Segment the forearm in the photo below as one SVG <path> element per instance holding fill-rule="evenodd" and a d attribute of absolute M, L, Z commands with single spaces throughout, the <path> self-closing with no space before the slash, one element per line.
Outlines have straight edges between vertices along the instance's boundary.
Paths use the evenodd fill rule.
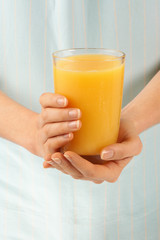
<path fill-rule="evenodd" d="M 38 114 L 28 109 L 14 101 L 0 91 L 0 137 L 7 139 L 25 148 L 31 152 L 34 152 L 34 142 L 36 127 L 36 122 L 37 116 Z"/>
<path fill-rule="evenodd" d="M 160 70 L 147 85 L 129 104 L 122 109 L 121 116 L 123 118 L 127 118 L 133 120 L 135 124 L 138 134 L 151 127 L 159 123 L 160 123 Z"/>

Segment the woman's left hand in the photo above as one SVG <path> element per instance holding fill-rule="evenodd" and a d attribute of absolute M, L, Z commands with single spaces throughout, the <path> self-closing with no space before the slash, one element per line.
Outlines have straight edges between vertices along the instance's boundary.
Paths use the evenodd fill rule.
<path fill-rule="evenodd" d="M 130 161 L 133 157 L 141 152 L 142 148 L 142 144 L 140 139 L 136 131 L 134 123 L 132 121 L 125 119 L 121 119 L 119 132 L 118 143 L 113 144 L 104 148 L 101 152 L 100 156 L 85 156 L 85 158 L 73 152 L 68 151 L 63 154 L 59 152 L 57 152 L 51 155 L 46 156 L 45 160 L 43 164 L 44 168 L 52 167 L 62 171 L 64 173 L 69 175 L 75 179 L 88 180 L 93 182 L 99 184 L 105 181 L 110 182 L 115 182 L 119 177 L 121 173 L 124 168 Z"/>

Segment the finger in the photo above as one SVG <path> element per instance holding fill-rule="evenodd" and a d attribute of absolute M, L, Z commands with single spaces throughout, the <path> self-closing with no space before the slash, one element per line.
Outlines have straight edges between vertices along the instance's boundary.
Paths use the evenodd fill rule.
<path fill-rule="evenodd" d="M 44 160 L 43 165 L 43 167 L 46 168 L 53 167 L 54 169 L 53 165 L 52 167 L 50 163 L 51 159 L 51 154 L 46 154 L 44 157 L 45 162 Z"/>
<path fill-rule="evenodd" d="M 57 155 L 57 153 L 55 154 L 48 154 L 46 158 L 45 158 L 46 160 L 43 164 L 44 168 L 48 168 L 52 166 L 54 168 L 56 168 L 63 172 L 63 173 L 71 175 L 73 178 L 78 180 L 78 179 L 87 181 L 91 181 L 97 184 L 100 184 L 104 182 L 105 181 L 99 180 L 93 180 L 93 181 L 89 178 L 84 177 L 82 174 L 81 175 L 79 171 L 77 175 L 77 173 L 71 174 L 65 170 L 61 168 L 63 167 L 62 166 L 58 168 L 56 163 L 53 163 L 55 162 L 51 160 L 51 156 L 53 159 L 53 155 L 56 159 L 58 158 L 59 159 L 63 158 L 64 159 L 63 155 L 61 153 L 59 156 L 59 152 Z"/>
<path fill-rule="evenodd" d="M 131 161 L 133 157 L 129 157 L 118 161 L 111 161 L 109 162 L 113 162 L 118 165 L 118 167 L 122 169 Z"/>
<path fill-rule="evenodd" d="M 81 172 L 81 174 L 85 176 L 86 177 L 90 177 L 91 179 L 91 174 L 92 176 L 95 172 L 95 165 L 91 163 L 85 159 L 81 157 L 77 154 L 73 152 L 68 151 L 64 153 L 64 157 L 67 158 L 68 161 L 77 169 Z"/>
<path fill-rule="evenodd" d="M 50 154 L 46 155 L 45 160 L 43 164 L 44 167 L 47 168 L 52 166 L 54 169 L 57 164 L 53 162 L 55 161 L 51 160 L 51 156 L 52 157 L 60 159 L 63 158 L 64 160 L 64 158 L 63 154 L 55 153 L 57 154 Z M 81 175 L 77 176 L 74 175 L 73 178 L 77 180 L 79 179 L 81 180 L 90 181 L 92 180 L 89 178 L 87 178 Z M 97 184 L 99 184 L 103 182 L 104 181 L 100 181 L 96 180 L 98 181 L 91 181 L 93 182 Z M 64 173 L 69 175 L 69 173 L 63 170 L 64 171 L 62 171 L 62 167 L 61 170 L 62 172 L 64 172 Z"/>
<path fill-rule="evenodd" d="M 54 168 L 62 172 L 63 172 L 63 173 L 68 175 L 68 173 L 67 173 L 61 168 L 56 164 L 53 164 L 53 160 L 51 163 L 51 161 L 47 162 L 44 161 L 43 166 L 45 168 Z"/>
<path fill-rule="evenodd" d="M 77 179 L 79 179 L 83 177 L 81 173 L 76 169 L 72 165 L 63 155 L 64 154 L 58 153 L 54 153 L 56 154 L 52 154 L 51 159 L 52 159 L 54 163 L 58 164 L 62 169 L 74 178 Z"/>
<path fill-rule="evenodd" d="M 67 151 L 64 155 L 71 163 L 77 170 L 79 170 L 84 177 L 89 180 L 102 181 L 104 180 L 104 175 L 105 177 L 107 176 L 106 167 L 99 165 L 93 164 L 87 160 L 83 158 L 77 154 L 73 152 Z"/>
<path fill-rule="evenodd" d="M 48 138 L 54 137 L 60 135 L 67 134 L 67 133 L 76 131 L 80 129 L 82 125 L 81 121 L 80 120 L 76 120 L 76 121 L 65 122 L 57 123 L 51 123 L 47 124 L 41 129 L 42 133 L 41 135 L 42 137 L 42 141 L 45 143 L 46 142 Z"/>
<path fill-rule="evenodd" d="M 101 159 L 106 160 L 118 160 L 138 155 L 141 152 L 142 148 L 142 144 L 140 138 L 137 136 L 130 138 L 127 140 L 121 143 L 117 143 L 109 146 L 105 148 L 101 151 Z"/>
<path fill-rule="evenodd" d="M 111 161 L 111 163 L 107 162 L 103 165 L 93 164 L 90 162 L 84 159 L 80 156 L 77 154 L 73 152 L 67 151 L 64 155 L 71 163 L 75 168 L 81 172 L 84 177 L 89 178 L 93 180 L 98 180 L 111 182 L 115 182 L 118 178 L 122 170 L 123 169 L 118 166 L 117 162 Z"/>
<path fill-rule="evenodd" d="M 62 168 L 51 160 L 51 154 L 47 154 L 49 155 L 46 155 L 45 160 L 43 163 L 43 167 L 46 168 L 51 168 L 49 167 L 53 168 L 57 168 L 55 169 L 59 170 L 64 173 L 67 174 Z"/>
<path fill-rule="evenodd" d="M 50 138 L 46 141 L 44 145 L 44 149 L 45 155 L 51 153 L 49 154 L 54 154 L 52 153 L 57 152 L 58 149 L 64 146 L 74 138 L 74 137 L 73 133 L 68 133 L 66 134 Z"/>
<path fill-rule="evenodd" d="M 43 127 L 46 123 L 60 122 L 67 121 L 75 120 L 79 119 L 82 115 L 80 109 L 72 108 L 58 109 L 60 108 L 44 108 L 41 113 L 39 118 L 40 120 L 39 127 Z"/>
<path fill-rule="evenodd" d="M 68 105 L 68 101 L 67 98 L 59 94 L 49 93 L 44 93 L 40 96 L 39 100 L 40 104 L 41 104 L 42 108 L 51 107 L 66 107 Z"/>
<path fill-rule="evenodd" d="M 117 161 L 108 161 L 103 165 L 107 165 L 105 166 L 110 170 L 110 174 L 109 179 L 107 175 L 106 181 L 113 183 L 117 181 L 122 171 L 129 162 L 131 161 L 132 157 L 128 158 L 127 158 Z"/>
<path fill-rule="evenodd" d="M 52 167 L 50 163 L 46 161 L 43 162 L 43 166 L 44 168 L 48 168 Z M 54 168 L 54 167 L 53 166 L 53 168 Z"/>
<path fill-rule="evenodd" d="M 100 184 L 104 182 L 105 181 L 91 181 L 97 184 Z"/>

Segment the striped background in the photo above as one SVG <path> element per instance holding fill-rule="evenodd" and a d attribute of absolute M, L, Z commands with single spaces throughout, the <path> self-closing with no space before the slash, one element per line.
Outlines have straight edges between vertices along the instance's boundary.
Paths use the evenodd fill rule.
<path fill-rule="evenodd" d="M 143 152 L 128 165 L 117 182 L 113 184 L 105 183 L 98 185 L 88 182 L 74 180 L 52 169 L 44 170 L 42 166 L 42 159 L 31 154 L 24 149 L 1 138 L 0 140 L 0 239 L 9 239 L 79 240 L 98 240 L 102 239 L 113 240 L 156 240 L 160 239 L 160 210 L 159 206 L 160 190 L 160 178 L 159 174 L 160 166 L 160 157 L 159 141 L 160 126 L 155 126 L 140 135 L 144 145 Z M 39 97 L 44 91 L 53 91 L 52 60 L 52 52 L 60 49 L 76 47 L 101 47 L 119 49 L 127 53 L 123 105 L 130 101 L 147 83 L 160 67 L 160 0 L 126 0 L 122 1 L 114 0 L 10 0 L 0 0 L 0 89 L 18 102 L 35 111 L 40 112 Z"/>

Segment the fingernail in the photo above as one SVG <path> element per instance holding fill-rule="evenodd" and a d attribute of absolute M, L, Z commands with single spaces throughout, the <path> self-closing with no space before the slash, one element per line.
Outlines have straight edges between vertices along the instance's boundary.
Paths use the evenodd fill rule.
<path fill-rule="evenodd" d="M 74 129 L 78 129 L 80 124 L 79 120 L 77 121 L 75 121 L 69 122 L 69 128 Z"/>
<path fill-rule="evenodd" d="M 47 161 L 48 164 L 53 165 L 53 161 Z"/>
<path fill-rule="evenodd" d="M 73 118 L 79 118 L 80 116 L 80 110 L 78 109 L 73 109 L 75 110 L 70 110 L 69 112 L 69 116 Z"/>
<path fill-rule="evenodd" d="M 71 157 L 66 154 L 64 154 L 65 159 L 66 157 L 71 163 L 72 159 L 70 158 Z"/>
<path fill-rule="evenodd" d="M 63 135 L 64 139 L 65 137 L 66 139 L 71 137 L 71 133 Z"/>
<path fill-rule="evenodd" d="M 114 153 L 114 151 L 112 150 L 104 150 L 101 155 L 101 158 L 105 160 L 109 158 L 113 157 Z"/>
<path fill-rule="evenodd" d="M 66 98 L 60 97 L 56 99 L 58 100 L 57 101 L 58 105 L 62 106 L 66 106 L 67 100 Z"/>
<path fill-rule="evenodd" d="M 60 164 L 61 163 L 61 159 L 57 158 L 52 158 L 52 159 L 55 163 Z"/>

